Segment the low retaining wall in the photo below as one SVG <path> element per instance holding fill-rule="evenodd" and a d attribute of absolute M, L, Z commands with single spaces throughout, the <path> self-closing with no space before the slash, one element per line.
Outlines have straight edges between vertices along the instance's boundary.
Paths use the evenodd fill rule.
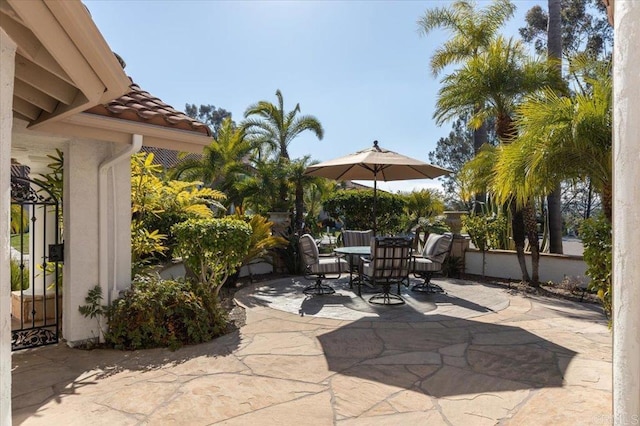
<path fill-rule="evenodd" d="M 585 286 L 590 280 L 585 273 L 587 268 L 582 256 L 564 255 L 540 253 L 539 278 L 541 282 L 551 281 L 559 283 L 566 277 L 580 280 Z M 485 276 L 509 279 L 520 280 L 522 276 L 516 252 L 505 250 L 492 250 L 485 253 Z M 465 253 L 465 272 L 471 274 L 482 275 L 482 252 L 475 249 L 468 249 Z M 531 255 L 526 253 L 526 260 L 529 274 L 531 274 Z"/>
<path fill-rule="evenodd" d="M 258 275 L 267 274 L 273 272 L 273 268 L 270 263 L 263 261 L 257 261 L 241 267 L 239 277 L 244 277 L 254 275 Z M 159 272 L 161 277 L 164 279 L 172 279 L 185 276 L 185 269 L 183 263 L 179 262 L 164 268 Z"/>

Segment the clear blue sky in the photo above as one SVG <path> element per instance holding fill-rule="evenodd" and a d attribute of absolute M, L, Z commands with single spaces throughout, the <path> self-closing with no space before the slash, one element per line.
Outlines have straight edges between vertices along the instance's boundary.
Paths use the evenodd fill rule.
<path fill-rule="evenodd" d="M 326 131 L 322 142 L 310 135 L 302 135 L 290 144 L 290 155 L 294 158 L 310 155 L 313 160 L 323 161 L 369 147 L 375 139 L 385 148 L 428 162 L 428 152 L 434 150 L 438 139 L 449 134 L 450 126 L 437 127 L 432 118 L 439 82 L 430 72 L 429 60 L 435 48 L 445 41 L 445 32 L 436 31 L 425 37 L 418 33 L 417 21 L 427 9 L 450 4 L 447 0 L 417 1 L 187 1 L 84 0 L 107 43 L 127 62 L 126 72 L 144 89 L 183 112 L 186 103 L 212 104 L 230 111 L 236 122 L 240 121 L 247 106 L 262 100 L 276 103 L 275 90 L 282 90 L 286 110 L 291 110 L 299 102 L 303 114 L 316 115 Z M 515 0 L 518 9 L 515 16 L 503 30 L 506 35 L 517 35 L 517 29 L 524 25 L 524 13 L 537 3 L 546 8 L 546 1 Z M 439 186 L 436 181 L 403 181 L 379 184 L 381 188 L 393 191 Z M 490 1 L 480 0 L 477 5 L 484 8 Z"/>

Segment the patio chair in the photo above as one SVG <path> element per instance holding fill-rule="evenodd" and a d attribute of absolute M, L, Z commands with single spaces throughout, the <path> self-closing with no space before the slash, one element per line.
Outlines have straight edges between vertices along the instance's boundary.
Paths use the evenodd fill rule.
<path fill-rule="evenodd" d="M 327 284 L 322 283 L 322 280 L 327 278 L 327 275 L 338 275 L 334 278 L 339 278 L 341 273 L 349 270 L 349 265 L 347 261 L 342 258 L 334 256 L 320 256 L 317 244 L 312 236 L 308 234 L 303 234 L 299 240 L 299 246 L 304 269 L 304 276 L 308 279 L 316 279 L 315 284 L 306 287 L 303 291 L 307 295 L 311 294 L 320 295 L 335 293 L 335 290 Z"/>
<path fill-rule="evenodd" d="M 373 231 L 371 230 L 360 231 L 354 230 L 342 230 L 341 234 L 344 247 L 361 246 L 369 246 L 371 243 L 371 239 L 373 235 Z"/>
<path fill-rule="evenodd" d="M 443 235 L 432 233 L 428 238 L 421 254 L 412 256 L 411 272 L 417 277 L 423 278 L 425 282 L 413 286 L 410 290 L 428 293 L 443 293 L 444 291 L 441 286 L 430 283 L 433 274 L 442 270 L 442 265 L 446 259 L 450 252 L 453 239 L 452 234 L 443 234 Z"/>
<path fill-rule="evenodd" d="M 358 295 L 361 296 L 361 286 L 364 280 L 368 281 L 374 286 L 378 284 L 382 284 L 382 292 L 374 295 L 369 298 L 369 302 L 379 304 L 405 304 L 404 300 L 400 295 L 400 285 L 404 280 L 408 280 L 410 270 L 411 256 L 411 249 L 413 242 L 413 238 L 409 237 L 376 237 L 371 240 L 371 258 L 360 257 L 360 278 L 358 282 Z M 395 283 L 398 287 L 397 294 L 391 294 L 391 285 Z"/>
<path fill-rule="evenodd" d="M 373 230 L 368 230 L 363 231 L 355 230 L 342 230 L 341 235 L 342 242 L 344 247 L 369 246 L 371 245 L 371 239 L 373 236 Z M 359 256 L 347 256 L 347 260 L 350 265 L 350 286 L 352 286 L 352 274 L 358 271 L 360 261 Z"/>

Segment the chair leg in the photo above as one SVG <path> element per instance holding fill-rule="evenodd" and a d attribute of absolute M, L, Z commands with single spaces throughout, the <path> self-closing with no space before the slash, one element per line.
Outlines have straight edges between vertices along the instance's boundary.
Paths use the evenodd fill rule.
<path fill-rule="evenodd" d="M 374 304 L 391 305 L 398 305 L 405 304 L 405 300 L 398 294 L 392 294 L 390 291 L 391 283 L 387 282 L 383 284 L 383 292 L 374 295 L 369 298 L 369 302 Z"/>
<path fill-rule="evenodd" d="M 416 275 L 425 279 L 423 283 L 414 285 L 410 290 L 420 292 L 427 293 L 445 293 L 444 289 L 441 286 L 431 283 L 431 278 L 433 274 L 432 272 L 425 272 Z"/>
<path fill-rule="evenodd" d="M 335 290 L 330 286 L 321 282 L 324 277 L 317 277 L 315 284 L 308 286 L 303 289 L 303 293 L 306 295 L 326 295 L 335 293 Z"/>

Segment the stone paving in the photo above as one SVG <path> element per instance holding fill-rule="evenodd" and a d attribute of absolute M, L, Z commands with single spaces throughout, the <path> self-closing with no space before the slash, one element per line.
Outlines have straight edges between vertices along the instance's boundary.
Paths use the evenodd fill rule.
<path fill-rule="evenodd" d="M 247 324 L 236 332 L 207 343 L 171 351 L 160 349 L 130 352 L 70 349 L 63 345 L 23 351 L 13 354 L 13 425 L 194 425 L 233 424 L 383 425 L 393 424 L 458 425 L 543 425 L 610 424 L 612 400 L 611 335 L 597 306 L 541 297 L 523 296 L 506 289 L 460 280 L 436 280 L 447 292 L 439 295 L 414 294 L 403 288 L 407 305 L 373 307 L 353 294 L 345 280 L 331 283 L 338 289 L 336 295 L 305 297 L 300 290 L 310 282 L 296 276 L 253 285 L 237 293 L 237 301 L 246 308 Z"/>

